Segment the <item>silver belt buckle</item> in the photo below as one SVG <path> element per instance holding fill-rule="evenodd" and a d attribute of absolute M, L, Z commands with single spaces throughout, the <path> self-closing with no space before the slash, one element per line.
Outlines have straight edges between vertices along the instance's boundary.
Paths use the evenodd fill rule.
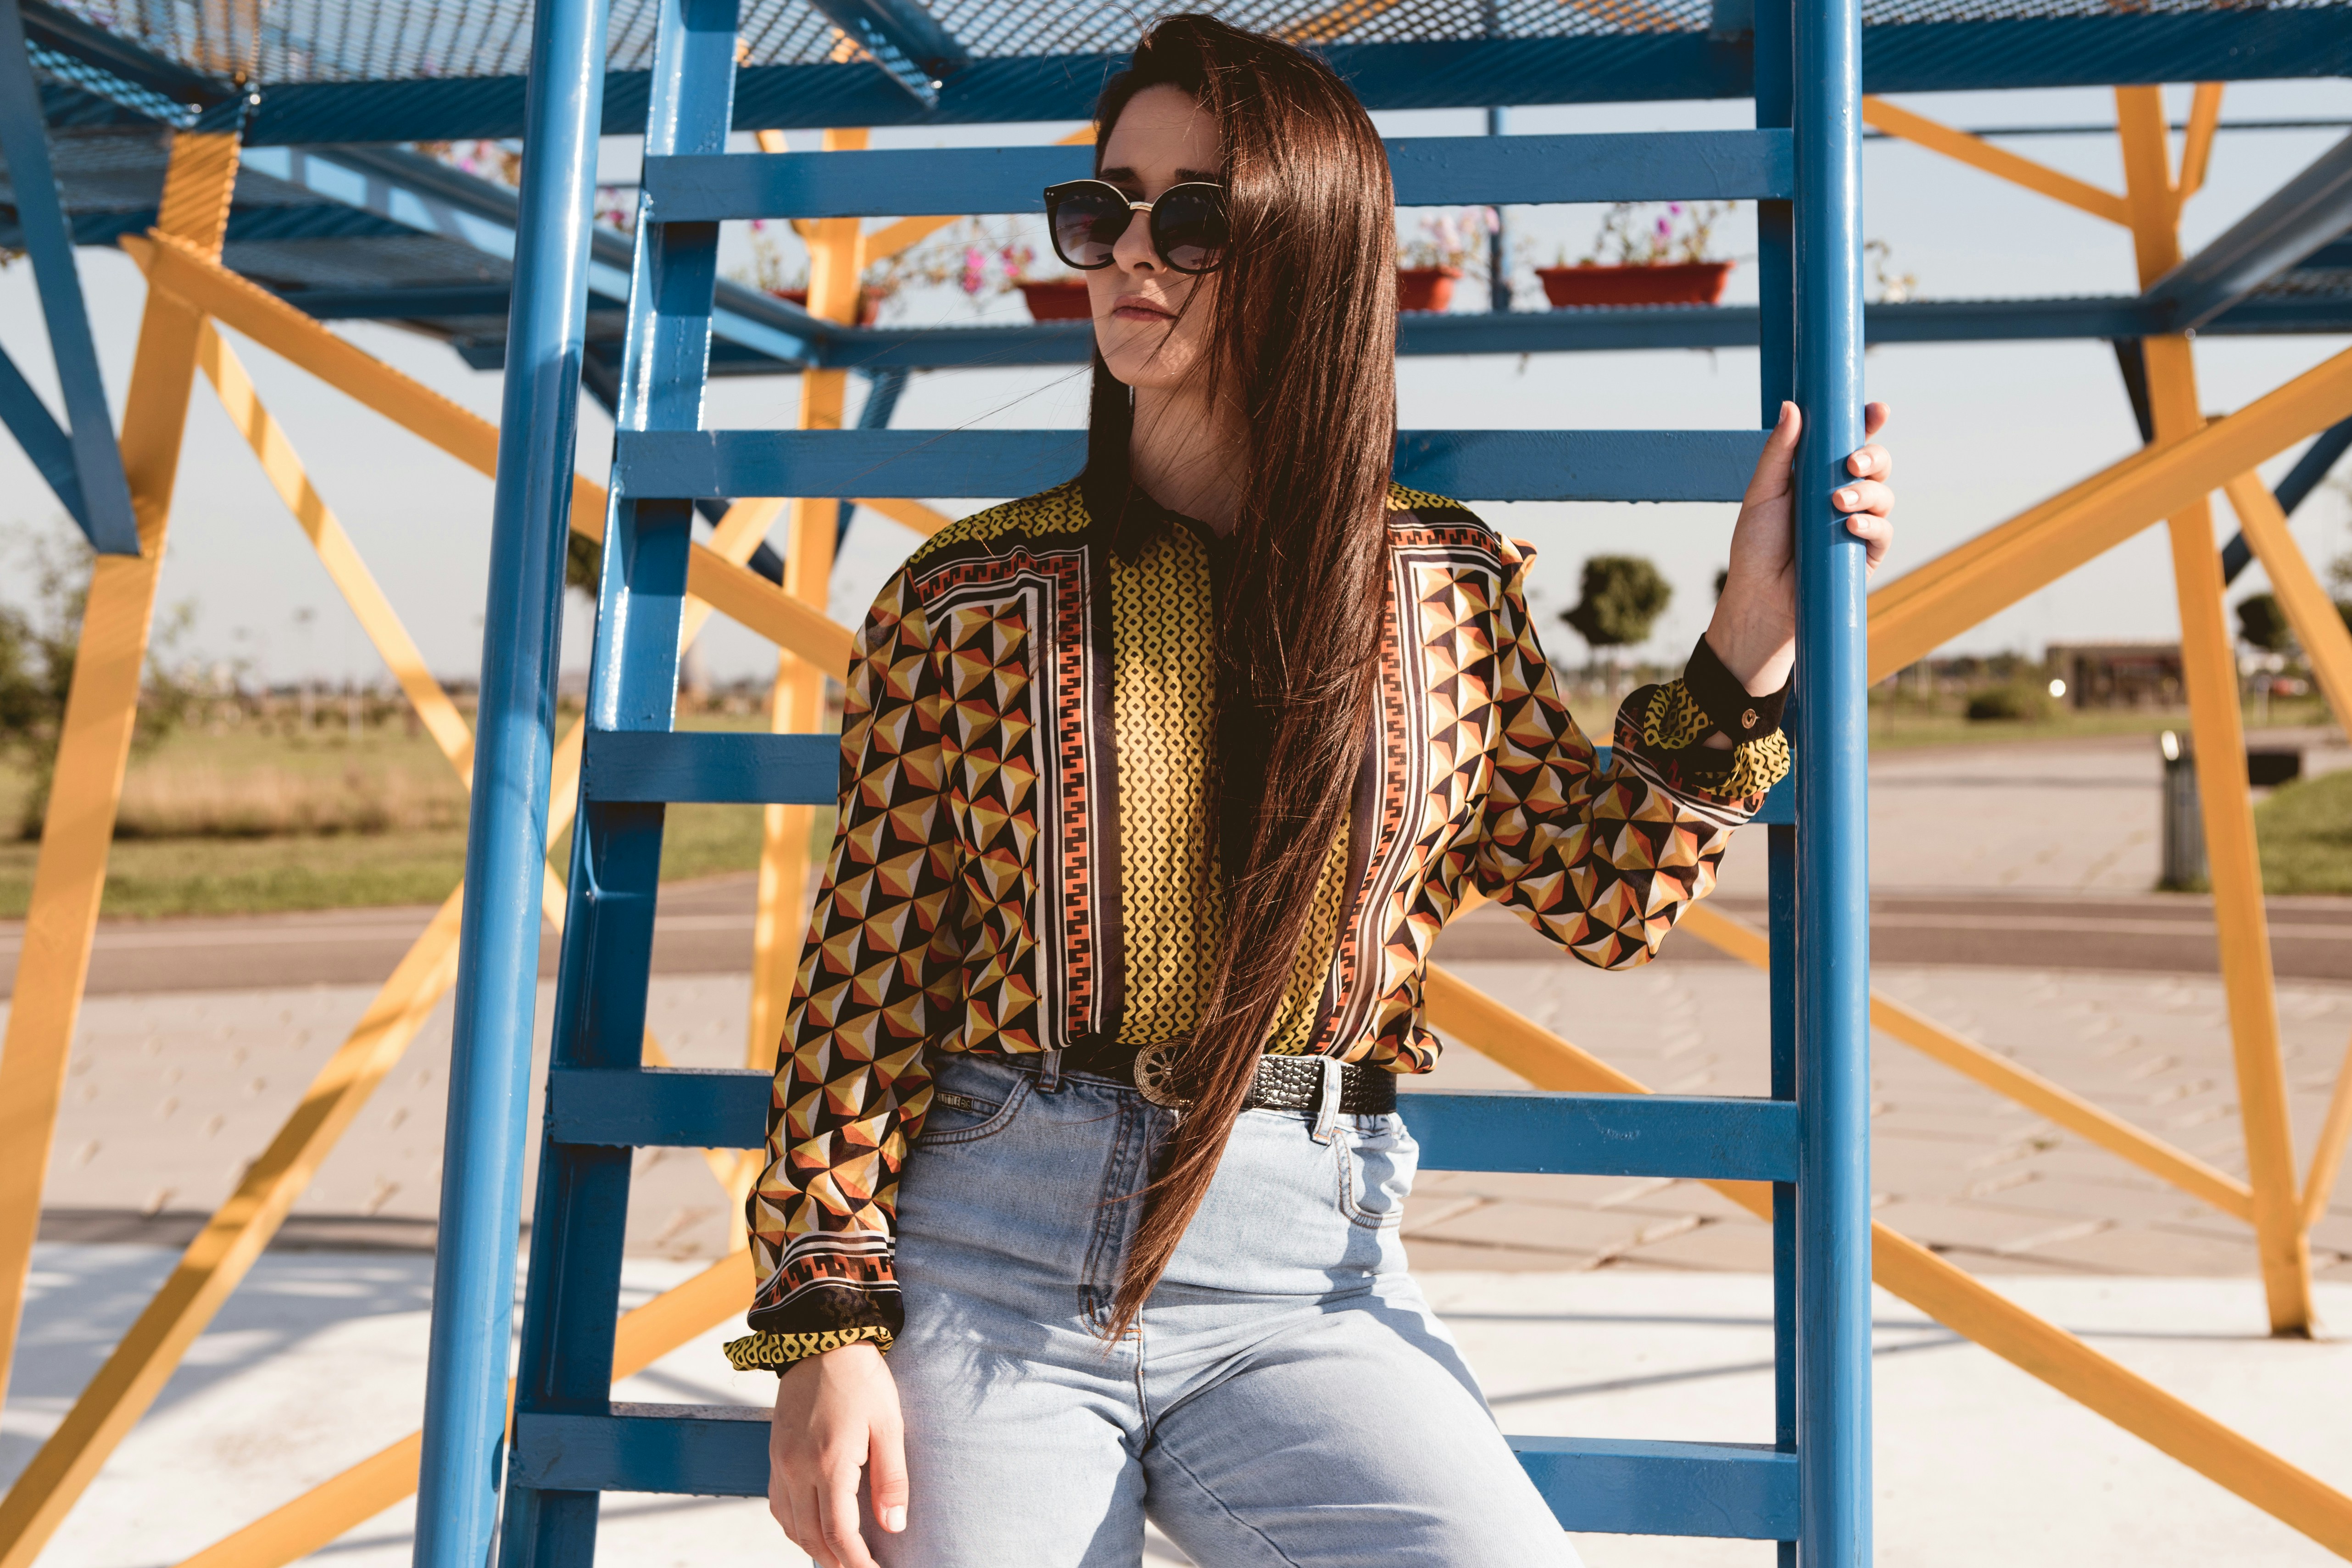
<path fill-rule="evenodd" d="M 1176 1049 L 1187 1042 L 1182 1039 L 1159 1042 L 1140 1048 L 1134 1058 L 1133 1076 L 1138 1092 L 1149 1102 L 1180 1114 L 1192 1106 L 1192 1100 L 1177 1097 L 1173 1092 L 1175 1070 L 1173 1058 Z"/>

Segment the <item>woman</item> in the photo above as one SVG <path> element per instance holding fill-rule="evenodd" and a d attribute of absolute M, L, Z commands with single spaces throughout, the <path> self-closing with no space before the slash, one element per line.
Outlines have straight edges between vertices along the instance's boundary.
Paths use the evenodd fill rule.
<path fill-rule="evenodd" d="M 790 1537 L 826 1568 L 1105 1568 L 1139 1563 L 1145 1511 L 1200 1564 L 1573 1563 L 1565 1537 L 1507 1449 L 1465 1365 L 1406 1272 L 1396 1228 L 1415 1162 L 1393 1086 L 1437 1057 L 1419 1001 L 1429 942 L 1473 890 L 1509 905 L 1582 960 L 1608 968 L 1643 963 L 1713 877 L 1727 838 L 1788 765 L 1777 720 L 1793 649 L 1789 489 L 1798 421 L 1785 409 L 1742 508 L 1721 600 L 1685 677 L 1628 699 L 1605 770 L 1558 698 L 1521 596 L 1526 554 L 1453 502 L 1394 487 L 1392 192 L 1381 141 L 1345 86 L 1310 55 L 1205 17 L 1157 25 L 1100 102 L 1097 177 L 1046 193 L 1056 250 L 1088 279 L 1097 337 L 1088 462 L 1080 480 L 957 522 L 922 546 L 884 592 L 859 636 L 844 717 L 844 799 L 777 1071 L 768 1168 L 748 1205 L 760 1285 L 735 1364 L 777 1368 L 771 1502 Z M 1864 447 L 1837 500 L 1874 564 L 1889 540 L 1886 453 Z"/>

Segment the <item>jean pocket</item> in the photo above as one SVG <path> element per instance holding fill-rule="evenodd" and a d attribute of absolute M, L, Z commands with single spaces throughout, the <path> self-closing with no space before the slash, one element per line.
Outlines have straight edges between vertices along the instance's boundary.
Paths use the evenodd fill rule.
<path fill-rule="evenodd" d="M 1418 1148 L 1399 1115 L 1342 1117 L 1335 1142 L 1339 1149 L 1339 1206 L 1354 1225 L 1386 1229 L 1400 1225 L 1417 1168 Z"/>
<path fill-rule="evenodd" d="M 1034 1081 L 1030 1075 L 996 1064 L 951 1057 L 939 1069 L 920 1132 L 914 1141 L 916 1148 L 972 1142 L 1001 1131 L 1013 1121 Z"/>

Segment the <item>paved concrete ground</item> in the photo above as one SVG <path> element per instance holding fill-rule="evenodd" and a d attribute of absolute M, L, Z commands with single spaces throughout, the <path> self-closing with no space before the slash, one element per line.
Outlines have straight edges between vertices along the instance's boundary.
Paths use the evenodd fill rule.
<path fill-rule="evenodd" d="M 415 1428 L 419 1416 L 428 1287 L 425 1259 L 404 1255 L 314 1253 L 268 1256 L 58 1535 L 45 1561 L 83 1568 L 157 1568 L 178 1561 Z M 1881 1296 L 1875 1321 L 1875 1520 L 1882 1568 L 2319 1568 L 2337 1558 L 1899 1302 Z M 1619 1271 L 1565 1274 L 1436 1273 L 1425 1283 L 1480 1375 L 1506 1430 L 1533 1434 L 1769 1441 L 1769 1283 L 1759 1276 Z M 2263 1341 L 2250 1325 L 2249 1286 L 2228 1280 L 2020 1279 L 2000 1289 L 2336 1486 L 2352 1487 L 2342 1391 L 2352 1384 L 2352 1345 Z M 45 1246 L 38 1254 L 20 1379 L 0 1429 L 0 1479 L 13 1475 L 171 1263 L 164 1250 L 126 1246 Z M 707 1568 L 713 1563 L 798 1563 L 755 1502 L 637 1497 L 606 1500 L 598 1560 L 608 1568 Z M 730 1372 L 717 1351 L 723 1329 L 687 1345 L 617 1391 L 631 1400 L 760 1405 L 773 1395 L 771 1378 Z M 1590 1568 L 1769 1568 L 1769 1544 L 1584 1536 L 1577 1542 Z M 362 1526 L 313 1561 L 357 1568 L 404 1568 L 414 1511 L 404 1504 Z M 631 1265 L 629 1304 L 684 1277 L 693 1266 L 645 1258 Z M 2339 1318 L 2352 1316 L 2352 1286 L 2324 1287 L 2324 1300 Z M 1410 1412 L 1366 1412 L 1391 1434 L 1409 1428 Z M 1181 1563 L 1163 1544 L 1148 1561 Z"/>

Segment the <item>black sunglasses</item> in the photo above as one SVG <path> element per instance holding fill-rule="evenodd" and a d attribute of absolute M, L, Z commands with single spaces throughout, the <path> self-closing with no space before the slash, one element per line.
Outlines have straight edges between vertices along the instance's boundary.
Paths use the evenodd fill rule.
<path fill-rule="evenodd" d="M 1111 265 L 1114 246 L 1139 211 L 1146 215 L 1148 235 L 1155 253 L 1172 269 L 1188 274 L 1202 274 L 1220 266 L 1228 237 L 1223 187 L 1205 182 L 1191 182 L 1171 186 L 1154 202 L 1135 202 L 1117 187 L 1102 180 L 1086 179 L 1052 185 L 1044 191 L 1052 244 L 1058 258 L 1073 269 L 1094 270 Z"/>

